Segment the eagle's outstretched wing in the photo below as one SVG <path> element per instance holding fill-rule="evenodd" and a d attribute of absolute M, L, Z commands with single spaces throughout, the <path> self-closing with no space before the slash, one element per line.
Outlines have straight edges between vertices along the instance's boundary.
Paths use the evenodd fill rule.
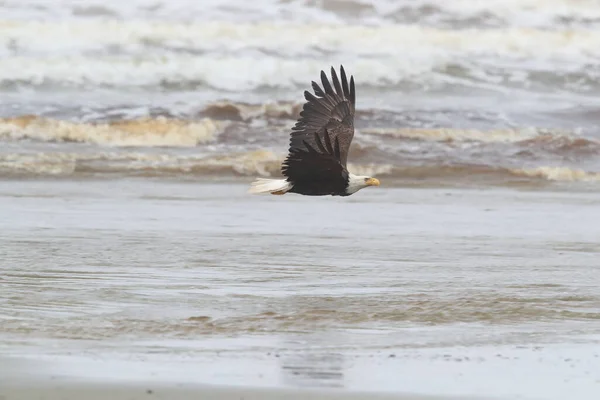
<path fill-rule="evenodd" d="M 343 191 L 347 183 L 348 173 L 340 159 L 341 153 L 341 148 L 339 138 L 335 137 L 333 144 L 326 130 L 322 142 L 318 133 L 314 133 L 313 145 L 307 140 L 303 140 L 303 148 L 297 147 L 292 148 L 282 167 L 283 175 L 293 182 L 310 182 L 314 184 L 319 184 L 319 182 L 326 182 L 329 187 L 334 191 Z"/>
<path fill-rule="evenodd" d="M 312 172 L 318 175 L 320 166 L 332 173 L 332 169 L 341 171 L 345 170 L 349 150 L 354 134 L 355 94 L 355 88 L 353 75 L 348 82 L 343 66 L 340 67 L 341 83 L 334 68 L 331 68 L 333 87 L 329 81 L 324 71 L 321 71 L 321 80 L 323 89 L 313 80 L 312 85 L 315 95 L 307 91 L 303 92 L 307 101 L 304 105 L 299 118 L 290 135 L 290 146 L 288 156 L 282 168 L 283 175 L 290 178 L 296 168 L 302 167 L 306 168 L 310 163 L 313 167 L 301 174 L 305 176 Z"/>

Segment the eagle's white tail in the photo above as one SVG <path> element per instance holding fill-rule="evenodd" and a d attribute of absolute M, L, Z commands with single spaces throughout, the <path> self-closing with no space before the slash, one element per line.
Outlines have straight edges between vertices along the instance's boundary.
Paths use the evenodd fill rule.
<path fill-rule="evenodd" d="M 276 194 L 284 194 L 292 188 L 292 184 L 284 179 L 272 179 L 258 178 L 252 183 L 248 193 L 257 194 L 263 194 L 267 193 Z"/>

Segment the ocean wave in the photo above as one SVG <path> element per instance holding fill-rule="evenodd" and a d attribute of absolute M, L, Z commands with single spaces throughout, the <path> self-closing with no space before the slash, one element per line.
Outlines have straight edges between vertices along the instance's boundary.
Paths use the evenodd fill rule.
<path fill-rule="evenodd" d="M 164 176 L 185 175 L 196 176 L 215 175 L 252 176 L 256 175 L 268 177 L 278 175 L 285 155 L 266 150 L 259 150 L 246 152 L 193 156 L 170 154 L 151 154 L 139 152 L 118 152 L 82 153 L 46 152 L 0 155 L 0 173 L 7 175 L 31 175 L 65 176 L 77 174 L 114 174 L 154 176 Z M 387 174 L 392 170 L 389 165 L 359 165 L 349 165 L 356 173 L 369 174 Z"/>
<path fill-rule="evenodd" d="M 298 118 L 303 105 L 298 103 L 279 101 L 257 104 L 244 103 L 227 101 L 219 101 L 207 105 L 200 113 L 200 114 L 213 119 L 221 119 L 237 121 L 249 121 L 255 119 L 289 119 L 294 120 Z"/>
<path fill-rule="evenodd" d="M 292 13 L 294 19 L 309 21 L 383 24 L 400 22 L 404 23 L 461 28 L 472 26 L 488 27 L 511 26 L 555 28 L 576 25 L 587 26 L 600 24 L 600 4 L 593 0 L 487 0 L 483 2 L 476 0 L 439 1 L 435 0 L 343 0 L 324 0 L 318 2 L 292 3 L 294 7 L 293 12 L 284 13 L 286 8 L 273 5 L 270 10 L 279 11 L 279 20 L 288 19 Z"/>
<path fill-rule="evenodd" d="M 0 119 L 0 141 L 18 142 L 22 141 L 68 143 L 82 143 L 104 147 L 175 148 L 206 147 L 202 145 L 214 145 L 229 151 L 244 151 L 261 146 L 273 146 L 286 150 L 290 130 L 301 107 L 300 103 L 276 102 L 253 104 L 222 101 L 210 104 L 196 112 L 198 118 L 181 119 L 162 117 L 144 117 L 136 119 L 114 120 L 106 122 L 78 122 L 28 115 Z M 572 131 L 542 129 L 538 128 L 506 129 L 462 129 L 440 128 L 431 129 L 403 127 L 399 128 L 358 128 L 351 152 L 353 158 L 362 161 L 376 161 L 394 164 L 399 160 L 409 159 L 414 161 L 444 159 L 466 162 L 484 156 L 499 160 L 520 160 L 524 162 L 550 160 L 560 161 L 579 160 L 591 160 L 600 154 L 600 141 L 595 138 L 582 136 Z M 369 118 L 374 117 L 366 111 L 362 113 Z M 361 125 L 370 123 L 360 120 Z"/>
<path fill-rule="evenodd" d="M 214 174 L 221 175 L 248 176 L 256 174 L 264 176 L 270 176 L 278 173 L 283 157 L 269 151 L 257 151 L 226 154 L 206 155 L 202 156 L 198 155 L 191 156 L 172 154 L 158 154 L 139 152 L 101 152 L 97 153 L 55 152 L 19 153 L 0 155 L 0 173 L 6 175 L 67 176 L 81 174 L 114 174 L 151 176 L 196 175 L 200 176 Z"/>
<path fill-rule="evenodd" d="M 286 89 L 285 97 L 297 95 L 297 91 L 305 89 L 317 72 L 329 67 L 320 60 L 302 58 L 293 60 L 275 55 L 222 55 L 208 54 L 200 56 L 167 53 L 161 56 L 93 55 L 44 56 L 35 58 L 19 56 L 5 58 L 0 66 L 0 91 L 17 91 L 27 89 L 52 90 L 104 88 L 123 90 L 134 88 L 144 90 L 177 91 L 193 91 L 210 89 L 227 93 L 238 93 L 279 89 Z M 538 90 L 561 89 L 574 93 L 587 93 L 600 88 L 600 80 L 591 60 L 578 60 L 576 56 L 567 60 L 543 61 L 528 64 L 524 59 L 501 66 L 493 55 L 488 59 L 457 55 L 411 55 L 389 55 L 357 58 L 353 55 L 334 55 L 334 65 L 345 64 L 350 68 L 361 90 L 391 90 L 416 89 L 428 91 L 450 87 L 464 87 L 506 93 L 511 87 L 534 92 Z"/>
<path fill-rule="evenodd" d="M 484 131 L 472 129 L 449 129 L 445 128 L 433 129 L 403 128 L 369 128 L 360 130 L 363 134 L 383 136 L 398 138 L 438 141 L 476 141 L 493 143 L 498 142 L 512 143 L 535 138 L 539 136 L 540 132 L 536 129 L 501 129 Z"/>
<path fill-rule="evenodd" d="M 129 88 L 172 90 L 185 90 L 212 89 L 227 92 L 235 92 L 274 88 L 296 90 L 307 87 L 307 83 L 315 79 L 315 73 L 328 67 L 318 60 L 294 60 L 268 55 L 255 56 L 247 55 L 207 55 L 199 56 L 180 54 L 167 54 L 160 56 L 145 55 L 140 57 L 126 55 L 104 56 L 84 56 L 78 55 L 37 57 L 33 63 L 31 57 L 17 56 L 4 59 L 0 67 L 0 89 L 11 90 L 31 87 L 39 89 L 95 87 L 124 89 Z M 359 80 L 361 85 L 377 87 L 397 85 L 410 81 L 437 81 L 435 70 L 439 63 L 434 60 L 410 64 L 405 57 L 397 60 L 360 59 L 352 63 L 352 72 Z M 441 68 L 446 67 L 442 61 Z"/>
<path fill-rule="evenodd" d="M 587 26 L 600 23 L 600 4 L 593 0 L 574 1 L 568 0 L 489 0 L 482 2 L 475 0 L 460 0 L 445 2 L 426 0 L 379 0 L 378 5 L 383 3 L 392 8 L 384 14 L 386 18 L 394 21 L 427 23 L 436 25 L 460 27 L 469 26 L 513 26 L 554 28 L 575 25 Z"/>
<path fill-rule="evenodd" d="M 115 176 L 174 177 L 188 177 L 192 178 L 213 177 L 245 178 L 258 176 L 267 177 L 281 177 L 280 168 L 285 155 L 266 150 L 244 152 L 201 155 L 151 154 L 139 152 L 104 152 L 91 154 L 51 152 L 0 155 L 0 176 L 33 176 L 37 177 L 50 176 L 60 177 L 81 176 Z M 381 177 L 383 184 L 392 187 L 405 184 L 428 184 L 509 185 L 518 183 L 569 182 L 596 183 L 600 182 L 600 172 L 587 171 L 575 168 L 548 166 L 542 166 L 534 168 L 512 168 L 481 164 L 450 164 L 439 159 L 439 163 L 432 163 L 425 165 L 407 165 L 387 163 L 349 163 L 348 169 L 355 174 Z"/>
<path fill-rule="evenodd" d="M 456 0 L 449 3 L 431 0 L 347 0 L 295 1 L 261 0 L 250 2 L 242 0 L 210 1 L 179 0 L 175 2 L 164 0 L 133 0 L 125 2 L 116 0 L 90 1 L 83 3 L 79 0 L 56 0 L 50 8 L 46 0 L 29 0 L 25 3 L 18 0 L 5 0 L 0 5 L 0 10 L 5 18 L 32 20 L 118 18 L 133 18 L 155 20 L 204 21 L 255 22 L 274 20 L 285 22 L 296 21 L 319 23 L 363 23 L 380 24 L 399 22 L 460 26 L 476 25 L 485 26 L 538 26 L 551 28 L 575 23 L 590 24 L 600 19 L 600 5 L 594 0 L 521 0 Z"/>
<path fill-rule="evenodd" d="M 548 81 L 549 74 L 564 85 L 588 87 L 597 84 L 597 73 L 592 66 L 600 55 L 600 32 L 589 30 L 568 30 L 554 31 L 530 28 L 452 30 L 412 25 L 371 26 L 312 24 L 237 23 L 221 22 L 189 23 L 107 20 L 88 20 L 84 21 L 46 22 L 36 21 L 0 22 L 6 40 L 0 43 L 0 55 L 4 57 L 0 69 L 0 85 L 6 89 L 23 86 L 83 86 L 191 88 L 202 86 L 233 91 L 272 87 L 292 88 L 303 87 L 324 67 L 320 57 L 348 65 L 360 85 L 379 87 L 414 82 L 428 84 L 460 82 L 465 79 L 492 84 L 524 85 L 531 80 Z"/>
<path fill-rule="evenodd" d="M 536 148 L 540 150 L 555 151 L 565 154 L 571 151 L 589 152 L 593 154 L 600 153 L 600 140 L 580 136 L 571 131 L 543 129 L 539 128 L 491 129 L 487 130 L 471 129 L 456 129 L 442 128 L 430 129 L 408 128 L 361 128 L 361 133 L 368 135 L 429 141 L 450 142 L 463 142 L 467 141 L 489 143 L 512 143 Z"/>
<path fill-rule="evenodd" d="M 35 116 L 23 116 L 19 117 L 0 119 L 0 139 L 27 139 L 52 142 L 77 142 L 120 147 L 136 146 L 155 147 L 165 146 L 184 147 L 191 147 L 199 144 L 211 142 L 227 125 L 227 121 L 217 121 L 207 118 L 196 121 L 185 121 L 163 118 L 148 118 L 133 120 L 116 121 L 107 123 L 81 123 L 43 118 Z"/>
<path fill-rule="evenodd" d="M 429 182 L 437 184 L 452 184 L 495 185 L 517 185 L 521 183 L 540 184 L 544 182 L 571 182 L 594 183 L 600 182 L 600 172 L 595 172 L 565 167 L 542 166 L 534 168 L 512 168 L 481 164 L 463 164 L 449 165 L 437 164 L 439 165 L 415 166 L 390 166 L 388 173 L 379 174 L 391 180 L 392 184 L 418 182 L 424 183 Z"/>
<path fill-rule="evenodd" d="M 579 169 L 564 167 L 555 167 L 544 166 L 540 167 L 527 169 L 514 169 L 510 171 L 517 176 L 523 176 L 533 178 L 539 178 L 552 181 L 581 182 L 600 182 L 600 172 L 590 172 Z"/>
<path fill-rule="evenodd" d="M 314 56 L 315 52 L 327 52 L 359 56 L 392 55 L 403 56 L 408 59 L 404 64 L 410 64 L 412 58 L 423 55 L 432 56 L 444 54 L 487 55 L 567 60 L 573 57 L 597 57 L 600 53 L 597 44 L 600 33 L 592 30 L 576 29 L 551 30 L 534 28 L 482 29 L 475 28 L 455 30 L 413 25 L 393 25 L 379 26 L 291 23 L 287 24 L 269 23 L 232 23 L 220 21 L 199 23 L 158 22 L 154 21 L 86 20 L 79 21 L 44 22 L 38 21 L 0 21 L 0 26 L 8 39 L 2 45 L 7 55 L 19 54 L 29 56 L 56 55 L 60 57 L 88 53 L 114 55 L 120 54 L 139 55 L 151 53 L 153 49 L 160 50 L 158 56 L 167 52 L 199 56 L 206 53 L 237 54 L 248 49 L 257 49 L 283 56 Z"/>

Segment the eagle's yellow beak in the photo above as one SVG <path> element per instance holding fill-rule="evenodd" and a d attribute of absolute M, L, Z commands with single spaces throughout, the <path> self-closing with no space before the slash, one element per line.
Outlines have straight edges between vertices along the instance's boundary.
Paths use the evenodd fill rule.
<path fill-rule="evenodd" d="M 367 186 L 380 186 L 380 181 L 378 179 L 374 178 L 371 178 L 367 179 L 366 182 L 365 182 Z"/>

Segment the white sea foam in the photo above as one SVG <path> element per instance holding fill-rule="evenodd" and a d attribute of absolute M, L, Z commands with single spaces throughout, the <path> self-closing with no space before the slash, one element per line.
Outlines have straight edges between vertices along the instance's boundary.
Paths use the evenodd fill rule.
<path fill-rule="evenodd" d="M 293 102 L 277 102 L 269 101 L 265 103 L 253 104 L 225 101 L 217 101 L 207 105 L 203 112 L 212 117 L 223 117 L 226 119 L 249 121 L 257 118 L 294 119 L 298 118 L 299 114 L 303 107 L 303 103 Z"/>
<path fill-rule="evenodd" d="M 484 14 L 496 19 L 509 26 L 540 26 L 554 29 L 563 20 L 591 20 L 600 18 L 600 3 L 595 0 L 487 0 L 483 2 L 475 0 L 434 1 L 430 0 L 416 0 L 411 2 L 415 8 L 434 4 L 439 10 L 439 15 L 449 15 L 464 19 L 477 17 Z M 395 0 L 387 0 L 388 4 L 393 4 Z M 409 1 L 401 1 L 406 4 Z"/>
<path fill-rule="evenodd" d="M 0 138 L 15 139 L 31 139 L 44 141 L 71 142 L 78 142 L 121 147 L 136 146 L 154 147 L 161 146 L 188 147 L 212 141 L 215 137 L 228 123 L 224 121 L 215 121 L 207 118 L 197 121 L 182 121 L 163 118 L 134 120 L 95 124 L 88 124 L 57 120 L 53 120 L 31 116 L 24 117 L 0 119 Z"/>
<path fill-rule="evenodd" d="M 594 0 L 485 0 L 462 0 L 446 1 L 424 0 L 324 0 L 317 2 L 265 0 L 250 1 L 240 0 L 180 0 L 176 1 L 160 0 L 132 0 L 128 1 L 110 0 L 57 0 L 50 3 L 46 0 L 4 0 L 0 6 L 3 18 L 36 20 L 108 18 L 199 21 L 251 21 L 256 22 L 268 20 L 328 23 L 342 23 L 366 21 L 372 24 L 383 24 L 405 19 L 425 23 L 443 23 L 447 21 L 472 22 L 480 19 L 511 26 L 539 26 L 551 28 L 579 20 L 585 22 L 600 18 L 600 3 Z"/>
<path fill-rule="evenodd" d="M 153 175 L 210 175 L 210 174 L 251 176 L 256 175 L 267 177 L 277 175 L 284 157 L 265 150 L 254 151 L 220 154 L 188 155 L 161 153 L 157 154 L 140 152 L 113 152 L 101 151 L 93 153 L 62 152 L 11 153 L 0 156 L 0 173 L 17 174 L 62 175 L 69 175 L 86 172 L 115 174 L 142 173 Z"/>
<path fill-rule="evenodd" d="M 471 141 L 491 143 L 513 143 L 540 138 L 552 137 L 557 138 L 574 139 L 576 135 L 566 132 L 562 132 L 553 134 L 543 130 L 533 128 L 511 129 L 492 129 L 488 130 L 466 129 L 451 129 L 445 128 L 429 129 L 407 128 L 368 128 L 360 131 L 365 134 L 400 138 L 404 138 L 437 141 Z"/>
<path fill-rule="evenodd" d="M 218 154 L 188 155 L 160 153 L 156 154 L 138 152 L 110 152 L 102 151 L 95 153 L 57 152 L 13 153 L 0 155 L 0 175 L 67 176 L 86 174 L 104 175 L 191 176 L 215 176 L 276 178 L 281 176 L 280 168 L 285 154 L 277 154 L 267 150 Z M 393 186 L 396 181 L 415 182 L 427 181 L 450 184 L 484 179 L 486 184 L 508 182 L 512 182 L 515 177 L 532 181 L 578 182 L 596 185 L 600 180 L 600 173 L 576 168 L 549 166 L 526 168 L 509 168 L 481 165 L 447 165 L 443 163 L 427 165 L 369 164 L 349 163 L 348 169 L 355 174 L 382 177 L 386 186 Z"/>
<path fill-rule="evenodd" d="M 551 181 L 582 182 L 600 182 L 600 173 L 596 172 L 586 171 L 581 169 L 564 167 L 542 166 L 542 167 L 519 169 L 513 169 L 512 172 L 516 175 L 534 178 L 539 178 Z"/>
<path fill-rule="evenodd" d="M 99 51 L 118 53 L 146 53 L 157 47 L 163 54 L 165 50 L 198 52 L 202 51 L 237 52 L 246 49 L 262 49 L 288 56 L 299 55 L 315 56 L 315 49 L 351 55 L 381 55 L 392 54 L 409 56 L 443 51 L 479 55 L 531 56 L 561 59 L 574 56 L 595 56 L 600 54 L 597 44 L 600 34 L 596 31 L 571 29 L 550 31 L 545 29 L 523 28 L 495 29 L 467 29 L 455 30 L 412 25 L 377 26 L 293 23 L 285 25 L 267 22 L 248 24 L 221 22 L 187 23 L 144 21 L 93 20 L 87 21 L 52 22 L 32 21 L 0 21 L 4 36 L 3 50 L 30 55 L 60 55 Z"/>
<path fill-rule="evenodd" d="M 387 86 L 409 80 L 432 84 L 451 81 L 456 76 L 496 84 L 506 79 L 515 82 L 528 80 L 528 74 L 540 71 L 588 75 L 588 81 L 596 79 L 593 71 L 588 71 L 588 64 L 600 56 L 600 32 L 585 30 L 552 31 L 526 28 L 453 30 L 407 25 L 381 26 L 364 26 L 316 24 L 232 23 L 214 22 L 185 24 L 168 22 L 99 20 L 59 22 L 0 22 L 4 40 L 0 41 L 0 55 L 5 56 L 0 66 L 0 84 L 57 84 L 81 86 L 170 86 L 203 84 L 223 90 L 252 90 L 263 86 L 294 87 L 304 85 L 314 79 L 316 72 L 333 64 L 345 64 L 361 85 Z M 500 61 L 506 71 L 499 75 L 495 71 Z M 326 62 L 314 56 L 323 53 L 328 54 Z"/>
<path fill-rule="evenodd" d="M 251 48 L 276 51 L 283 55 L 314 55 L 315 49 L 358 55 L 371 55 L 424 53 L 443 50 L 477 54 L 555 57 L 559 58 L 576 55 L 600 55 L 596 44 L 600 36 L 597 31 L 570 29 L 552 31 L 532 28 L 480 29 L 473 28 L 457 30 L 411 25 L 372 26 L 298 23 L 282 24 L 266 22 L 251 24 L 220 22 L 187 23 L 143 21 L 93 20 L 87 21 L 53 22 L 31 21 L 1 21 L 0 25 L 4 35 L 4 51 L 10 50 L 30 54 L 71 54 L 90 51 L 135 52 L 145 53 L 154 47 L 162 50 L 187 51 L 225 51 L 232 52 Z"/>

